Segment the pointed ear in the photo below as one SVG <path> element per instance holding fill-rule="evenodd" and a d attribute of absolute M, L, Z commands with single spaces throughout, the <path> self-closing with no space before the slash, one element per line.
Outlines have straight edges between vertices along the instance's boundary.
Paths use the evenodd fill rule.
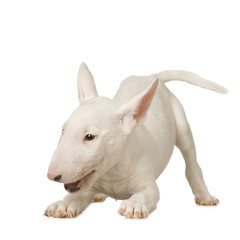
<path fill-rule="evenodd" d="M 127 103 L 123 104 L 120 110 L 122 126 L 123 126 L 124 130 L 127 134 L 131 132 L 131 130 L 137 126 L 137 124 L 141 123 L 142 122 L 146 119 L 148 111 L 155 93 L 158 85 L 158 80 L 155 80 L 148 88 L 133 98 Z"/>
<path fill-rule="evenodd" d="M 82 102 L 91 98 L 98 96 L 96 88 L 93 77 L 91 73 L 85 63 L 83 62 L 80 66 L 78 73 L 77 85 L 78 87 L 78 93 L 79 101 Z"/>

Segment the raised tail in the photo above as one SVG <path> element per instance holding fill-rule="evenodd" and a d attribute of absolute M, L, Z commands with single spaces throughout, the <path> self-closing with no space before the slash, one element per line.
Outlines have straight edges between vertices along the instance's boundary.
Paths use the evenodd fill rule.
<path fill-rule="evenodd" d="M 214 91 L 220 93 L 225 94 L 229 91 L 226 88 L 216 83 L 205 79 L 193 73 L 185 71 L 179 70 L 172 70 L 168 71 L 164 71 L 157 74 L 153 74 L 153 76 L 155 76 L 161 81 L 164 83 L 170 81 L 177 80 L 186 82 L 200 87 Z"/>

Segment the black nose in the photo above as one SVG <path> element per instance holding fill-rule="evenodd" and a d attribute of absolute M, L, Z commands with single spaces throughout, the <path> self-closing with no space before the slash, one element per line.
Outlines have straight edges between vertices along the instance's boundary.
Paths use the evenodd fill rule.
<path fill-rule="evenodd" d="M 61 179 L 62 175 L 59 175 L 55 177 L 54 180 L 55 181 L 59 181 Z"/>

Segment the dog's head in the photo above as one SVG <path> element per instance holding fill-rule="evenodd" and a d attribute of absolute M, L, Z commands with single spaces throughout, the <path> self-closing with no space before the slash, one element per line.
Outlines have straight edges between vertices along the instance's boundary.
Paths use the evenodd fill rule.
<path fill-rule="evenodd" d="M 158 84 L 158 80 L 154 81 L 147 89 L 126 103 L 120 106 L 113 100 L 103 97 L 98 97 L 93 78 L 85 63 L 82 63 L 79 69 L 78 76 L 78 92 L 80 103 L 79 107 L 75 110 L 63 126 L 62 130 L 62 134 L 48 170 L 48 179 L 64 183 L 65 189 L 69 192 L 83 191 L 91 186 L 94 182 L 119 161 L 119 157 L 124 146 L 125 139 L 137 125 L 145 120 L 147 113 Z"/>

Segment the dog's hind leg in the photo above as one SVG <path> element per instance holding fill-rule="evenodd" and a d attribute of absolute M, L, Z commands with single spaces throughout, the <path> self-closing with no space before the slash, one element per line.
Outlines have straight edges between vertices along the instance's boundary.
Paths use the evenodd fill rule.
<path fill-rule="evenodd" d="M 176 128 L 176 145 L 180 150 L 184 158 L 186 165 L 186 177 L 191 187 L 192 191 L 195 196 L 195 202 L 200 205 L 208 205 L 210 206 L 219 204 L 219 200 L 210 194 L 208 190 L 204 181 L 202 172 L 196 158 L 196 151 L 194 142 L 191 130 L 189 125 L 183 108 L 181 104 L 174 95 L 172 98 L 172 104 L 175 118 Z"/>
<path fill-rule="evenodd" d="M 93 199 L 93 202 L 101 202 L 106 201 L 104 200 L 108 197 L 106 195 L 102 193 L 99 193 L 95 195 Z"/>

